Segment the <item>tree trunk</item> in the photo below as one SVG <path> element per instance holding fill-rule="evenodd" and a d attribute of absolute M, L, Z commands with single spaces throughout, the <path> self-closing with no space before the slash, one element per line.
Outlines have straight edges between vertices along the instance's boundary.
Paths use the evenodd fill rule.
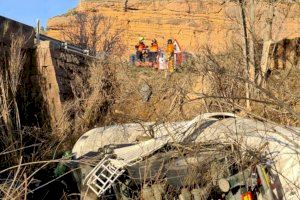
<path fill-rule="evenodd" d="M 249 56 L 250 58 L 249 51 L 249 44 L 247 30 L 247 26 L 245 10 L 245 4 L 244 0 L 239 0 L 240 7 L 241 13 L 241 18 L 243 31 L 244 39 L 244 55 L 246 66 L 246 79 L 250 79 L 250 67 Z M 251 109 L 250 102 L 249 97 L 250 99 L 250 91 L 249 84 L 246 80 L 245 86 L 246 96 L 246 106 L 249 111 Z"/>
<path fill-rule="evenodd" d="M 268 68 L 268 62 L 269 56 L 270 46 L 272 42 L 272 27 L 274 11 L 274 6 L 272 2 L 272 0 L 269 1 L 269 6 L 268 15 L 266 21 L 266 29 L 264 35 L 263 51 L 262 52 L 260 67 L 260 71 L 259 84 L 261 85 L 265 85 L 266 83 L 266 75 L 269 69 Z"/>
<path fill-rule="evenodd" d="M 255 19 L 255 9 L 254 0 L 250 0 L 250 24 L 249 49 L 250 64 L 249 67 L 249 76 L 250 80 L 254 82 L 257 76 L 256 73 L 257 69 L 256 71 L 255 54 L 255 25 L 254 27 Z"/>

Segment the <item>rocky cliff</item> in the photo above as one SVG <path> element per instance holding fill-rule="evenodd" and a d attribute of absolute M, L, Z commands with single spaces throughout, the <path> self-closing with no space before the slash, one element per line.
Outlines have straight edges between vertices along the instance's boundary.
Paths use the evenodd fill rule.
<path fill-rule="evenodd" d="M 233 1 L 226 2 L 218 0 L 154 0 L 150 1 L 140 0 L 130 0 L 126 1 L 114 0 L 82 0 L 75 9 L 64 15 L 55 17 L 49 20 L 47 26 L 49 36 L 63 39 L 62 29 L 67 25 L 74 11 L 78 11 L 88 13 L 99 13 L 106 17 L 114 21 L 113 29 L 123 29 L 122 39 L 127 51 L 124 55 L 134 52 L 134 45 L 137 41 L 139 36 L 144 36 L 149 44 L 152 38 L 156 38 L 163 48 L 168 38 L 176 38 L 185 51 L 196 52 L 206 46 L 210 46 L 215 52 L 221 52 L 229 48 L 233 40 L 239 41 L 241 37 L 240 12 L 239 5 Z M 283 4 L 277 4 L 275 8 L 272 33 L 273 40 L 277 41 L 283 38 L 292 38 L 300 36 L 300 3 L 296 3 L 290 4 L 287 3 Z M 268 16 L 268 5 L 263 3 L 255 4 L 255 34 L 262 39 L 266 31 L 266 23 Z"/>

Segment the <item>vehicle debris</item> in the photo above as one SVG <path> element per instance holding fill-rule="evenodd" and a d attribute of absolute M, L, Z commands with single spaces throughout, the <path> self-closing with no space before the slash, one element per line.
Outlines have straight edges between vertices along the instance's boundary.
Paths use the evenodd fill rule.
<path fill-rule="evenodd" d="M 198 116 L 189 121 L 163 123 L 157 125 L 153 122 L 118 125 L 94 129 L 83 135 L 73 147 L 74 160 L 90 159 L 91 152 L 96 156 L 92 156 L 96 165 L 94 168 L 81 164 L 81 171 L 78 180 L 84 193 L 95 193 L 95 197 L 113 195 L 115 199 L 130 198 L 157 199 L 167 199 L 174 197 L 181 199 L 190 199 L 191 195 L 195 199 L 284 199 L 298 199 L 300 182 L 299 162 L 298 157 L 299 153 L 300 129 L 295 127 L 285 127 L 269 122 L 264 122 L 253 119 L 240 117 L 231 113 L 207 113 Z M 137 141 L 138 136 L 148 136 L 150 131 L 154 133 L 152 138 L 145 141 Z M 153 187 L 160 187 L 154 192 Z M 105 151 L 108 147 L 112 151 Z M 158 197 L 153 198 L 155 192 Z M 141 191 L 140 193 L 131 191 Z"/>

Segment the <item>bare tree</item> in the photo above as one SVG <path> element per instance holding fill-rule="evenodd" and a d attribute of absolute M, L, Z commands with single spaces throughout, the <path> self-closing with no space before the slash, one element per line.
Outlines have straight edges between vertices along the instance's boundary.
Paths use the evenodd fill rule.
<path fill-rule="evenodd" d="M 254 0 L 250 0 L 249 4 L 250 8 L 250 18 L 249 22 L 250 26 L 249 31 L 250 32 L 249 37 L 249 53 L 250 61 L 249 76 L 250 80 L 255 81 L 255 77 L 256 77 L 255 73 L 256 69 L 255 55 L 255 43 L 254 41 L 256 36 L 255 31 L 255 4 Z"/>
<path fill-rule="evenodd" d="M 269 6 L 266 21 L 266 30 L 264 34 L 263 43 L 263 47 L 261 59 L 260 68 L 260 73 L 258 81 L 258 84 L 265 84 L 266 76 L 266 74 L 268 70 L 267 61 L 268 63 L 268 58 L 270 50 L 270 46 L 272 42 L 272 27 L 274 15 L 274 5 L 273 0 L 269 0 L 268 5 Z"/>
<path fill-rule="evenodd" d="M 85 13 L 76 12 L 73 17 L 67 25 L 62 31 L 66 41 L 68 41 L 83 48 L 90 50 L 91 54 L 95 54 L 98 52 L 102 52 L 105 54 L 114 52 L 113 49 L 120 49 L 118 45 L 121 41 L 120 37 L 123 30 L 113 30 L 114 21 L 109 18 L 105 18 L 102 14 L 93 13 L 89 15 Z"/>
<path fill-rule="evenodd" d="M 89 26 L 90 32 L 91 34 L 89 40 L 90 38 L 90 43 L 89 47 L 93 52 L 94 53 L 96 52 L 97 48 L 98 41 L 100 40 L 102 35 L 100 34 L 99 36 L 98 32 L 101 21 L 105 20 L 103 19 L 105 18 L 101 15 L 93 14 L 91 17 Z"/>
<path fill-rule="evenodd" d="M 249 44 L 249 40 L 247 30 L 247 24 L 245 8 L 245 1 L 243 0 L 239 0 L 239 3 L 241 11 L 241 18 L 243 30 L 244 42 L 244 53 L 246 65 L 246 70 L 247 78 L 250 79 L 250 55 Z M 247 100 L 246 99 L 247 109 L 251 109 L 250 104 L 250 100 L 249 102 L 250 96 L 250 90 L 248 82 L 246 82 L 245 85 L 246 92 L 246 96 Z"/>
<path fill-rule="evenodd" d="M 78 45 L 83 48 L 87 48 L 88 42 L 88 37 L 87 32 L 86 25 L 88 22 L 87 15 L 83 13 L 77 13 L 73 16 L 75 17 L 71 19 L 69 25 L 63 31 L 64 36 L 66 41 L 68 41 L 74 44 Z"/>

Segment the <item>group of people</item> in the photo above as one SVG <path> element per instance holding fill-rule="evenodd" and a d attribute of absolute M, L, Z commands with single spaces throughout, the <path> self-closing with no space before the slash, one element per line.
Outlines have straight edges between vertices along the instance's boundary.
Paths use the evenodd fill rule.
<path fill-rule="evenodd" d="M 139 38 L 139 42 L 136 46 L 135 44 L 136 54 L 136 65 L 139 66 L 146 66 L 153 67 L 157 69 L 166 69 L 166 68 L 171 72 L 175 71 L 174 70 L 174 55 L 176 46 L 172 39 L 168 39 L 167 44 L 167 46 L 164 55 L 163 52 L 159 47 L 156 39 L 153 39 L 151 43 L 150 47 L 146 46 L 144 42 L 144 37 L 140 37 L 142 38 Z M 166 66 L 163 65 L 166 63 Z"/>

